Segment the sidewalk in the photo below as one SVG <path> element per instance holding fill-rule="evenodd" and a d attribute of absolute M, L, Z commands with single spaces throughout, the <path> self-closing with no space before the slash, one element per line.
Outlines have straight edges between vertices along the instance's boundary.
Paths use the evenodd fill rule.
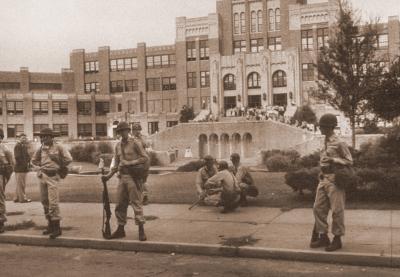
<path fill-rule="evenodd" d="M 103 240 L 101 232 L 102 216 L 102 204 L 77 204 L 61 203 L 63 236 L 53 242 L 40 235 L 46 223 L 40 203 L 18 204 L 7 202 L 8 218 L 7 225 L 14 225 L 28 220 L 30 228 L 24 230 L 10 231 L 0 235 L 0 242 L 22 244 L 75 247 L 137 251 L 178 252 L 176 253 L 272 258 L 378 266 L 389 266 L 400 267 L 400 211 L 347 210 L 346 215 L 347 234 L 344 240 L 344 249 L 334 253 L 327 253 L 321 249 L 315 251 L 308 248 L 313 222 L 312 209 L 297 209 L 289 211 L 281 211 L 280 209 L 251 207 L 241 208 L 230 214 L 220 214 L 215 207 L 196 207 L 190 212 L 187 205 L 150 205 L 145 207 L 145 214 L 148 219 L 145 228 L 149 241 L 142 243 L 137 241 L 137 230 L 133 220 L 133 210 L 129 208 L 130 219 L 126 228 L 127 236 L 124 240 L 108 241 Z M 114 214 L 112 220 L 112 230 L 116 227 Z"/>

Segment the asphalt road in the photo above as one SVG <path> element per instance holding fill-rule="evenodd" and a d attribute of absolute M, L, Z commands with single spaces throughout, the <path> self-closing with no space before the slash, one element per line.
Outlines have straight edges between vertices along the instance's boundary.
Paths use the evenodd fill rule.
<path fill-rule="evenodd" d="M 280 277 L 285 276 L 292 277 L 313 276 L 336 277 L 340 276 L 347 277 L 361 276 L 366 277 L 390 277 L 399 276 L 398 269 L 360 267 L 284 261 L 214 257 L 200 256 L 144 253 L 72 249 L 35 247 L 8 245 L 0 245 L 0 264 L 1 276 L 13 277 L 36 276 L 45 277 L 49 276 L 66 277 L 76 277 L 80 276 L 91 277 L 106 276 L 165 277 L 169 276 L 178 277 L 204 276 L 211 277 L 253 277 L 257 276 Z"/>

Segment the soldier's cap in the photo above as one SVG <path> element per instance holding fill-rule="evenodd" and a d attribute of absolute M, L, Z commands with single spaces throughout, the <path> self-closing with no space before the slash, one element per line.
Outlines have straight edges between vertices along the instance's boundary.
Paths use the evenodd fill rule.
<path fill-rule="evenodd" d="M 37 136 L 41 137 L 46 136 L 57 137 L 59 135 L 58 132 L 56 132 L 50 128 L 46 128 L 42 129 L 39 133 L 34 133 L 35 136 Z"/>
<path fill-rule="evenodd" d="M 240 155 L 238 153 L 235 153 L 231 154 L 231 160 L 240 160 Z"/>
<path fill-rule="evenodd" d="M 141 131 L 142 129 L 141 125 L 139 124 L 141 123 L 134 123 L 132 127 L 132 130 L 135 131 Z"/>
<path fill-rule="evenodd" d="M 131 130 L 131 129 L 128 123 L 126 122 L 120 122 L 117 126 L 116 131 L 117 133 L 122 131 L 125 130 Z"/>
<path fill-rule="evenodd" d="M 218 164 L 218 169 L 221 170 L 225 170 L 229 168 L 229 166 L 227 162 L 225 161 L 220 161 Z"/>
<path fill-rule="evenodd" d="M 25 136 L 26 138 L 26 134 L 24 133 L 20 133 L 22 134 L 18 134 L 17 137 L 18 138 Z"/>
<path fill-rule="evenodd" d="M 337 117 L 334 115 L 329 113 L 327 114 L 322 115 L 319 121 L 319 125 L 325 127 L 330 127 L 335 128 L 338 124 Z"/>
<path fill-rule="evenodd" d="M 206 155 L 204 158 L 205 161 L 214 161 L 214 158 L 210 155 Z"/>

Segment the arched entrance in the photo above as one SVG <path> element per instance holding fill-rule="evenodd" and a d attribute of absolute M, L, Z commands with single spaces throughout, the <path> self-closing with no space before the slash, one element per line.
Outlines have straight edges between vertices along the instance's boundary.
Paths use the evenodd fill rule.
<path fill-rule="evenodd" d="M 204 158 L 207 155 L 208 151 L 208 139 L 206 135 L 205 134 L 201 134 L 199 137 L 199 156 L 200 158 Z"/>
<path fill-rule="evenodd" d="M 245 133 L 243 136 L 243 153 L 244 157 L 251 157 L 253 153 L 252 148 L 252 135 L 249 133 Z"/>
<path fill-rule="evenodd" d="M 231 141 L 232 149 L 232 153 L 239 153 L 237 154 L 241 155 L 241 138 L 240 134 L 236 133 L 235 132 L 232 136 L 232 143 Z"/>
<path fill-rule="evenodd" d="M 218 144 L 219 138 L 218 140 L 218 135 L 214 134 L 211 134 L 209 138 L 209 145 L 210 143 L 209 150 L 209 154 L 213 156 L 214 158 L 218 158 L 219 157 Z"/>
<path fill-rule="evenodd" d="M 222 134 L 220 139 L 221 157 L 222 158 L 228 158 L 230 154 L 230 142 L 229 135 L 227 134 Z"/>

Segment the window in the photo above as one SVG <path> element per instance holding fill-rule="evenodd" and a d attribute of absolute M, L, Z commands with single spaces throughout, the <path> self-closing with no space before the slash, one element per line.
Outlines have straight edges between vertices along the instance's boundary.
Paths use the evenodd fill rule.
<path fill-rule="evenodd" d="M 239 20 L 239 15 L 240 14 L 236 13 L 234 15 L 234 34 L 239 34 L 240 23 Z"/>
<path fill-rule="evenodd" d="M 254 53 L 262 52 L 264 49 L 264 40 L 262 39 L 252 39 L 251 42 L 251 52 Z"/>
<path fill-rule="evenodd" d="M 178 125 L 178 121 L 167 121 L 167 128 L 168 128 Z"/>
<path fill-rule="evenodd" d="M 251 108 L 258 108 L 262 106 L 261 95 L 249 95 L 248 98 L 248 107 Z"/>
<path fill-rule="evenodd" d="M 275 11 L 275 30 L 278 31 L 281 29 L 281 21 L 280 10 L 278 7 Z"/>
<path fill-rule="evenodd" d="M 388 47 L 388 34 L 382 34 L 378 35 L 377 43 L 378 42 L 377 48 L 380 49 L 387 49 Z"/>
<path fill-rule="evenodd" d="M 140 90 L 138 88 L 138 80 L 136 79 L 132 79 L 134 80 L 125 80 L 125 91 L 136 91 Z"/>
<path fill-rule="evenodd" d="M 119 103 L 117 105 L 117 111 L 120 112 L 122 111 L 122 105 L 123 104 Z"/>
<path fill-rule="evenodd" d="M 147 103 L 147 108 L 148 108 L 147 112 L 151 114 L 157 114 L 161 112 L 162 110 L 162 104 L 160 100 L 148 100 Z"/>
<path fill-rule="evenodd" d="M 274 73 L 272 79 L 273 87 L 286 87 L 287 85 L 287 80 L 286 73 L 284 71 L 280 70 Z"/>
<path fill-rule="evenodd" d="M 128 100 L 128 112 L 132 114 L 134 114 L 136 109 L 137 102 L 133 100 Z"/>
<path fill-rule="evenodd" d="M 36 133 L 40 133 L 40 131 L 44 129 L 49 127 L 49 125 L 47 124 L 33 124 L 33 132 Z"/>
<path fill-rule="evenodd" d="M 106 114 L 110 112 L 110 103 L 108 102 L 96 102 L 95 105 L 95 110 L 96 116 L 103 116 L 108 115 Z"/>
<path fill-rule="evenodd" d="M 162 90 L 176 90 L 176 78 L 174 77 L 169 77 L 165 78 L 162 78 Z"/>
<path fill-rule="evenodd" d="M 251 14 L 251 33 L 256 33 L 257 31 L 257 15 L 256 11 L 252 11 Z"/>
<path fill-rule="evenodd" d="M 269 25 L 269 31 L 274 31 L 275 29 L 275 14 L 273 9 L 271 9 L 268 11 Z"/>
<path fill-rule="evenodd" d="M 7 101 L 7 114 L 10 115 L 22 115 L 23 113 L 23 101 Z"/>
<path fill-rule="evenodd" d="M 229 74 L 224 77 L 224 90 L 236 90 L 236 86 L 235 77 L 233 74 Z"/>
<path fill-rule="evenodd" d="M 187 98 L 188 100 L 188 106 L 190 107 L 194 107 L 195 101 L 195 97 L 189 97 Z"/>
<path fill-rule="evenodd" d="M 123 80 L 118 80 L 116 81 L 111 81 L 110 84 L 110 92 L 113 93 L 119 93 L 124 91 L 124 84 Z"/>
<path fill-rule="evenodd" d="M 58 83 L 31 83 L 29 84 L 30 90 L 62 90 L 62 84 Z"/>
<path fill-rule="evenodd" d="M 208 60 L 209 58 L 209 47 L 208 40 L 202 40 L 199 42 L 200 46 L 200 60 Z"/>
<path fill-rule="evenodd" d="M 207 87 L 211 86 L 210 85 L 210 76 L 209 71 L 202 71 L 201 73 L 200 71 L 201 82 L 201 86 L 202 88 Z"/>
<path fill-rule="evenodd" d="M 190 88 L 196 88 L 197 86 L 197 81 L 196 72 L 188 72 L 187 75 L 187 87 Z"/>
<path fill-rule="evenodd" d="M 245 14 L 243 11 L 240 15 L 240 24 L 241 32 L 243 35 L 246 31 L 246 25 Z"/>
<path fill-rule="evenodd" d="M 258 32 L 262 32 L 263 23 L 262 12 L 260 9 L 257 13 L 257 26 Z"/>
<path fill-rule="evenodd" d="M 106 137 L 107 135 L 107 124 L 100 123 L 102 124 L 96 124 L 96 137 Z"/>
<path fill-rule="evenodd" d="M 90 124 L 78 124 L 78 136 L 81 137 L 91 137 L 92 135 L 92 124 L 88 123 Z"/>
<path fill-rule="evenodd" d="M 159 131 L 159 129 L 158 122 L 149 122 L 148 125 L 148 131 L 150 135 L 155 133 Z"/>
<path fill-rule="evenodd" d="M 314 65 L 311 63 L 307 63 L 302 65 L 302 80 L 305 81 L 313 81 L 314 79 Z"/>
<path fill-rule="evenodd" d="M 85 73 L 97 73 L 99 70 L 99 62 L 97 61 L 91 61 L 89 62 L 85 62 Z"/>
<path fill-rule="evenodd" d="M 300 32 L 302 33 L 301 34 L 302 50 L 309 51 L 314 49 L 313 46 L 313 31 L 311 30 L 304 30 Z"/>
<path fill-rule="evenodd" d="M 99 83 L 97 82 L 92 82 L 90 83 L 85 83 L 85 93 L 89 93 L 93 92 L 98 93 L 99 91 Z"/>
<path fill-rule="evenodd" d="M 186 47 L 187 45 L 187 61 L 195 61 L 197 57 L 197 54 L 196 45 L 195 41 L 189 41 L 191 42 L 187 42 Z"/>
<path fill-rule="evenodd" d="M 131 58 L 117 59 L 110 60 L 110 71 L 114 72 L 117 71 L 126 71 L 130 70 L 137 69 L 138 65 L 136 56 L 135 58 Z"/>
<path fill-rule="evenodd" d="M 148 78 L 147 80 L 146 78 L 147 90 L 148 91 L 160 91 L 161 87 L 160 84 L 160 78 Z"/>
<path fill-rule="evenodd" d="M 282 50 L 282 42 L 281 37 L 269 37 L 268 40 L 268 44 L 269 50 L 274 51 L 278 51 Z"/>
<path fill-rule="evenodd" d="M 68 102 L 66 101 L 53 101 L 52 106 L 53 110 L 53 114 L 64 115 L 68 114 Z"/>
<path fill-rule="evenodd" d="M 53 130 L 59 133 L 60 136 L 65 137 L 69 135 L 68 128 L 68 124 L 53 124 Z"/>
<path fill-rule="evenodd" d="M 20 89 L 20 83 L 18 82 L 0 82 L 0 90 L 4 90 L 11 89 L 9 90 L 16 89 Z"/>
<path fill-rule="evenodd" d="M 33 111 L 33 115 L 47 115 L 48 113 L 48 101 L 33 101 L 32 103 Z"/>
<path fill-rule="evenodd" d="M 246 42 L 245 40 L 242 40 L 238 41 L 234 41 L 234 53 L 246 52 Z"/>
<path fill-rule="evenodd" d="M 176 64 L 176 60 L 175 55 L 171 54 L 163 54 L 165 55 L 147 56 L 146 59 L 146 67 L 149 68 L 155 68 L 168 67 Z"/>
<path fill-rule="evenodd" d="M 154 68 L 161 68 L 162 65 L 161 60 L 161 56 L 153 56 L 154 66 Z"/>
<path fill-rule="evenodd" d="M 260 80 L 260 75 L 256 72 L 252 72 L 254 73 L 250 73 L 248 77 L 248 87 L 249 89 L 253 89 L 260 88 L 261 87 Z"/>
<path fill-rule="evenodd" d="M 325 47 L 328 47 L 329 39 L 329 29 L 327 28 L 319 28 L 318 30 L 317 28 L 317 33 L 318 49 L 321 49 Z"/>
<path fill-rule="evenodd" d="M 273 105 L 276 106 L 286 106 L 288 101 L 287 100 L 287 95 L 286 93 L 284 94 L 274 94 L 273 97 Z"/>
<path fill-rule="evenodd" d="M 205 109 L 209 110 L 210 108 L 210 97 L 208 96 L 205 96 L 201 97 L 201 109 Z"/>
<path fill-rule="evenodd" d="M 91 102 L 87 101 L 78 101 L 77 105 L 78 111 L 78 115 L 91 115 Z"/>
<path fill-rule="evenodd" d="M 14 138 L 18 136 L 23 133 L 24 133 L 24 125 L 20 124 L 9 124 L 11 125 L 7 125 L 7 137 L 10 138 Z"/>

